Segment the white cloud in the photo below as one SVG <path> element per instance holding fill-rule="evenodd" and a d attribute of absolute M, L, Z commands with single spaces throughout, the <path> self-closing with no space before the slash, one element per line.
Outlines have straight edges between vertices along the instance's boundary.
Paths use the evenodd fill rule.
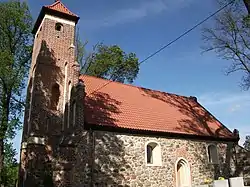
<path fill-rule="evenodd" d="M 175 1 L 169 0 L 144 0 L 138 6 L 134 7 L 127 8 L 114 11 L 113 13 L 103 18 L 101 18 L 94 20 L 86 20 L 85 23 L 87 22 L 91 24 L 93 27 L 112 26 L 123 23 L 139 20 L 137 19 L 141 19 L 150 15 L 155 15 L 160 13 L 164 11 L 175 11 L 184 7 L 187 5 L 189 5 L 192 0 L 173 0 Z"/>
<path fill-rule="evenodd" d="M 240 104 L 235 104 L 237 105 L 234 105 L 231 107 L 229 109 L 230 112 L 235 112 L 239 110 L 240 110 L 241 106 Z"/>
<path fill-rule="evenodd" d="M 235 106 L 239 107 L 238 108 L 242 105 L 240 104 L 247 105 L 245 104 L 250 105 L 250 96 L 249 92 L 242 92 L 238 93 L 207 93 L 200 96 L 198 98 L 200 102 L 206 105 L 221 105 L 236 104 Z"/>

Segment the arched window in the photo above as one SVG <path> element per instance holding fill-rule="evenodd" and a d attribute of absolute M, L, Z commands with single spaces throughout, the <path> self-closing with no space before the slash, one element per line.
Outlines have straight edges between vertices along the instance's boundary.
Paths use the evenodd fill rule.
<path fill-rule="evenodd" d="M 208 159 L 209 163 L 216 164 L 218 164 L 218 156 L 217 149 L 216 145 L 212 144 L 208 146 Z"/>
<path fill-rule="evenodd" d="M 158 143 L 154 142 L 150 142 L 146 144 L 146 161 L 147 165 L 160 166 L 161 166 L 161 152 L 160 145 Z"/>
<path fill-rule="evenodd" d="M 54 84 L 52 87 L 51 100 L 51 104 L 50 102 L 51 106 L 52 111 L 53 110 L 57 110 L 58 108 L 59 99 L 60 95 L 60 91 L 59 86 L 58 84 Z"/>
<path fill-rule="evenodd" d="M 55 28 L 55 30 L 60 31 L 64 30 L 63 29 L 63 25 L 60 23 L 56 23 Z"/>
<path fill-rule="evenodd" d="M 177 182 L 176 186 L 179 187 L 191 187 L 191 179 L 190 170 L 188 162 L 184 159 L 179 159 L 179 160 L 176 164 L 176 184 Z"/>
<path fill-rule="evenodd" d="M 68 100 L 70 103 L 71 93 L 72 88 L 71 81 L 69 81 L 68 86 Z"/>

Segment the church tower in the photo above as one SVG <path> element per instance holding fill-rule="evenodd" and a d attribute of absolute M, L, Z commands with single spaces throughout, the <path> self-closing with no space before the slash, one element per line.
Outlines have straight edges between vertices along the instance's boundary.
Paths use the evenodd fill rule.
<path fill-rule="evenodd" d="M 76 61 L 75 36 L 75 30 L 79 17 L 70 11 L 60 0 L 56 0 L 52 5 L 47 6 L 43 6 L 38 18 L 34 26 L 33 32 L 34 36 L 34 42 L 31 66 L 29 74 L 26 105 L 25 112 L 21 152 L 21 161 L 19 186 L 59 186 L 55 183 L 60 180 L 60 175 L 56 174 L 56 170 L 60 173 L 64 172 L 64 165 L 60 168 L 55 169 L 58 164 L 55 160 L 59 161 L 58 157 L 59 145 L 62 140 L 63 135 L 69 133 L 76 122 L 75 116 L 76 108 L 76 102 L 72 100 L 72 88 L 77 87 L 79 76 L 79 66 Z"/>

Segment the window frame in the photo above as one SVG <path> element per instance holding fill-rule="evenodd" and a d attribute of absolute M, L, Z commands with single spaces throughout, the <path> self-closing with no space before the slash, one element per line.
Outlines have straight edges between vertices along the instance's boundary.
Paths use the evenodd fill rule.
<path fill-rule="evenodd" d="M 145 143 L 145 162 L 146 166 L 162 166 L 162 158 L 161 147 L 159 142 L 155 141 L 151 140 L 153 141 L 149 141 Z M 152 155 L 152 161 L 150 164 L 148 161 L 148 146 L 153 147 L 151 157 Z M 152 146 L 153 145 L 155 146 Z"/>
<path fill-rule="evenodd" d="M 214 165 L 218 165 L 219 164 L 219 160 L 218 149 L 217 145 L 213 143 L 211 143 L 207 145 L 206 149 L 208 161 L 209 164 Z M 215 150 L 216 152 L 214 156 L 213 157 L 213 153 L 212 156 L 209 148 L 212 146 L 215 147 Z M 216 157 L 216 161 L 214 163 L 213 158 L 215 156 Z M 212 159 L 212 163 L 211 161 Z"/>
<path fill-rule="evenodd" d="M 58 21 L 55 25 L 55 30 L 58 32 L 63 32 L 63 24 L 59 22 Z M 59 28 L 61 29 L 58 29 Z"/>
<path fill-rule="evenodd" d="M 188 179 L 187 177 L 188 182 L 187 186 L 190 187 L 192 186 L 192 182 L 191 169 L 190 165 L 187 159 L 183 158 L 184 157 L 180 157 L 176 160 L 175 165 L 175 176 L 176 186 L 179 186 L 178 175 L 178 164 L 181 163 L 183 167 L 184 165 L 186 170 L 186 171 L 185 175 L 186 173 L 185 177 L 186 176 L 188 175 Z"/>

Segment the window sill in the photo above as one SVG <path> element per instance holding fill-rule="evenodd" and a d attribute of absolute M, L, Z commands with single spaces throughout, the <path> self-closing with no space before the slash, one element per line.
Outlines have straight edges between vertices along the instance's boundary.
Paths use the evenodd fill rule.
<path fill-rule="evenodd" d="M 161 164 L 150 164 L 146 163 L 146 166 L 151 167 L 155 167 L 153 166 L 157 167 L 161 167 L 163 165 Z"/>

